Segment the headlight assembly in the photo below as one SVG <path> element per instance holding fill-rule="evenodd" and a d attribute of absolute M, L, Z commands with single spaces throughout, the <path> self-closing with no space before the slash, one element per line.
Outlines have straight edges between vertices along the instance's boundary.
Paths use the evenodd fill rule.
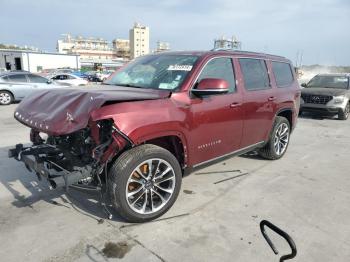
<path fill-rule="evenodd" d="M 343 103 L 345 98 L 344 95 L 340 95 L 342 96 L 335 96 L 333 97 L 334 103 Z"/>

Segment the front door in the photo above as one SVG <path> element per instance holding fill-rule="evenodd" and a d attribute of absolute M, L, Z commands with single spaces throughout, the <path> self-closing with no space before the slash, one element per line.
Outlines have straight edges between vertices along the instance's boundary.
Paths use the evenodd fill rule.
<path fill-rule="evenodd" d="M 225 94 L 215 95 L 199 98 L 192 98 L 190 107 L 191 123 L 190 142 L 190 161 L 191 165 L 196 165 L 234 151 L 238 149 L 241 141 L 243 120 L 243 113 L 240 104 L 242 99 L 241 94 L 236 87 L 232 59 L 229 57 L 219 57 L 209 60 L 201 72 L 193 88 L 195 88 L 201 79 L 208 78 L 217 78 L 226 80 L 230 84 L 229 93 Z"/>

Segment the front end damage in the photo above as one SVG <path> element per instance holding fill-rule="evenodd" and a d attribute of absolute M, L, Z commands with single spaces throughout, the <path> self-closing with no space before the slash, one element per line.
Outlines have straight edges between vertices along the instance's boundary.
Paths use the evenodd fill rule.
<path fill-rule="evenodd" d="M 94 122 L 90 120 L 87 127 L 66 135 L 46 135 L 33 128 L 30 135 L 32 145 L 27 147 L 21 144 L 17 144 L 14 148 L 9 150 L 9 157 L 23 162 L 28 170 L 36 173 L 39 180 L 44 179 L 48 181 L 50 189 L 73 186 L 83 188 L 95 188 L 101 186 L 101 175 L 107 168 L 108 163 L 125 149 L 132 146 L 132 142 L 122 133 L 116 127 L 111 119 Z"/>

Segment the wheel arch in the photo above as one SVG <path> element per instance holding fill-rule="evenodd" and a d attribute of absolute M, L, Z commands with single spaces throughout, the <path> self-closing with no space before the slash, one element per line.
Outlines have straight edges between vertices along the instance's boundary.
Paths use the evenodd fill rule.
<path fill-rule="evenodd" d="M 285 117 L 288 120 L 291 130 L 293 129 L 293 112 L 292 108 L 286 108 L 282 109 L 278 111 L 277 112 L 275 116 L 275 119 L 278 115 L 279 116 Z"/>
<path fill-rule="evenodd" d="M 271 133 L 273 129 L 274 124 L 276 120 L 276 117 L 280 116 L 284 117 L 288 120 L 291 130 L 293 130 L 293 109 L 291 108 L 285 108 L 278 110 L 273 118 L 273 122 L 272 120 L 270 128 L 266 136 L 266 137 L 265 141 L 267 142 Z"/>
<path fill-rule="evenodd" d="M 175 132 L 168 132 L 159 134 L 155 134 L 144 137 L 140 139 L 136 142 L 137 145 L 142 144 L 153 144 L 163 148 L 167 150 L 173 154 L 179 162 L 180 165 L 183 170 L 187 165 L 188 160 L 187 157 L 187 146 L 185 138 L 181 133 L 177 132 L 173 131 Z"/>

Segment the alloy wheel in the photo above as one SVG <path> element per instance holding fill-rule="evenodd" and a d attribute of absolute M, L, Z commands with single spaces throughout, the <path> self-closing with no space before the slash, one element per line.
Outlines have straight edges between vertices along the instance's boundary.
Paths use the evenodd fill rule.
<path fill-rule="evenodd" d="M 284 153 L 288 145 L 289 139 L 289 127 L 286 123 L 282 123 L 277 129 L 275 134 L 274 141 L 274 146 L 276 154 L 280 156 L 281 155 Z"/>
<path fill-rule="evenodd" d="M 6 93 L 0 93 L 0 104 L 6 105 L 10 103 L 11 102 L 11 98 L 10 94 Z"/>
<path fill-rule="evenodd" d="M 175 179 L 175 173 L 173 167 L 165 160 L 157 158 L 148 159 L 137 166 L 130 175 L 126 185 L 126 197 L 129 207 L 134 211 L 140 214 L 151 214 L 156 212 L 163 208 L 170 199 L 174 192 L 176 180 Z"/>

